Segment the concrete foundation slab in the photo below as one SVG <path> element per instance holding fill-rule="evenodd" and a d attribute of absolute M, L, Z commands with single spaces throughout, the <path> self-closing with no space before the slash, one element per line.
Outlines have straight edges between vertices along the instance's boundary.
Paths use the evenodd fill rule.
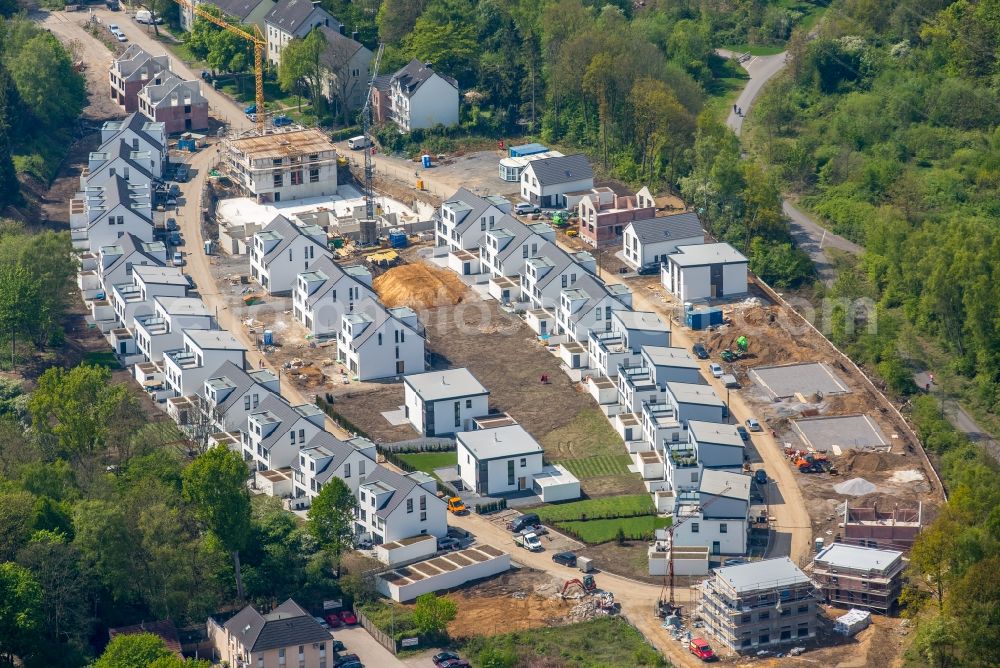
<path fill-rule="evenodd" d="M 806 444 L 818 451 L 832 451 L 838 455 L 849 449 L 880 449 L 889 447 L 889 442 L 877 424 L 867 415 L 860 414 L 847 416 L 825 417 L 793 420 L 793 427 Z"/>
<path fill-rule="evenodd" d="M 749 374 L 752 379 L 769 393 L 773 399 L 792 397 L 798 393 L 805 396 L 813 394 L 829 395 L 850 393 L 848 386 L 824 363 L 796 364 L 758 367 L 750 370 Z"/>

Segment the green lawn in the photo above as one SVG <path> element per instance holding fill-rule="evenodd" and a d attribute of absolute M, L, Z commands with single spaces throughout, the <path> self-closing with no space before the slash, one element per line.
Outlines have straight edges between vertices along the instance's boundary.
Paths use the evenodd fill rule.
<path fill-rule="evenodd" d="M 624 474 L 630 473 L 627 467 L 632 461 L 628 455 L 600 455 L 586 458 L 561 460 L 560 464 L 579 478 L 588 478 Z"/>
<path fill-rule="evenodd" d="M 613 519 L 603 519 L 580 521 L 557 522 L 556 527 L 572 534 L 588 544 L 596 544 L 608 542 L 616 539 L 620 527 L 627 539 L 649 540 L 653 537 L 655 529 L 669 526 L 671 519 L 649 515 L 641 517 L 632 517 Z"/>
<path fill-rule="evenodd" d="M 457 465 L 457 455 L 456 451 L 445 451 L 443 452 L 435 452 L 407 453 L 398 455 L 400 459 L 417 470 L 425 472 L 429 474 L 438 468 L 452 467 Z"/>
<path fill-rule="evenodd" d="M 91 351 L 85 354 L 83 358 L 83 363 L 95 366 L 102 366 L 111 369 L 116 369 L 121 368 L 113 351 L 109 350 L 101 350 L 99 351 Z"/>
<path fill-rule="evenodd" d="M 458 648 L 463 656 L 470 657 L 472 665 L 478 668 L 485 666 L 573 666 L 577 668 L 601 668 L 625 666 L 640 668 L 664 668 L 669 665 L 658 651 L 648 644 L 641 634 L 623 619 L 612 617 L 603 617 L 592 620 L 556 627 L 533 629 L 495 636 L 481 636 L 470 639 Z"/>
<path fill-rule="evenodd" d="M 632 495 L 591 499 L 573 502 L 547 505 L 534 509 L 543 522 L 554 522 L 574 520 L 580 520 L 584 518 L 615 518 L 640 516 L 653 514 L 655 510 L 650 494 L 637 494 Z"/>
<path fill-rule="evenodd" d="M 567 459 L 577 459 L 600 455 L 617 455 L 621 453 L 621 439 L 600 410 L 595 407 L 588 407 L 579 411 L 571 422 L 542 436 L 539 440 L 549 458 L 560 463 Z"/>

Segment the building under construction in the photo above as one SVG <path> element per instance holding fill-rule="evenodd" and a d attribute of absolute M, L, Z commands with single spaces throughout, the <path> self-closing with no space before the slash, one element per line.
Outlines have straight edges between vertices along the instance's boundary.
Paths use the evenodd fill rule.
<path fill-rule="evenodd" d="M 233 180 L 260 203 L 282 202 L 312 197 L 333 196 L 338 193 L 337 166 L 337 153 L 334 145 L 324 133 L 315 129 L 296 129 L 259 134 L 255 132 L 231 136 L 223 141 L 224 167 Z"/>
<path fill-rule="evenodd" d="M 813 559 L 813 575 L 825 598 L 832 604 L 845 607 L 862 608 L 886 615 L 894 609 L 902 588 L 902 573 L 905 566 L 902 552 L 894 550 L 884 550 L 836 543 L 825 548 Z"/>
<path fill-rule="evenodd" d="M 718 643 L 737 653 L 771 648 L 783 644 L 799 643 L 816 635 L 819 594 L 814 583 L 787 557 L 783 557 L 715 569 L 713 577 L 701 583 L 698 589 L 697 614 Z"/>
<path fill-rule="evenodd" d="M 849 507 L 845 503 L 843 514 L 843 537 L 837 540 L 849 544 L 875 548 L 908 551 L 913 545 L 922 525 L 922 504 L 912 507 L 902 508 L 894 506 L 891 510 L 880 510 L 877 505 L 870 507 Z"/>

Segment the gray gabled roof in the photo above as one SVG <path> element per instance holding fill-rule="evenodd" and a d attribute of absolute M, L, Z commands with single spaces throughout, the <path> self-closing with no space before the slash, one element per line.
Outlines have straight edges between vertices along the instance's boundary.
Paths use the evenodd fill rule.
<path fill-rule="evenodd" d="M 626 226 L 626 232 L 630 227 L 636 235 L 640 243 L 644 244 L 689 239 L 706 235 L 697 215 L 691 211 L 672 215 L 633 221 Z"/>
<path fill-rule="evenodd" d="M 395 509 L 399 507 L 412 490 L 418 486 L 417 480 L 410 476 L 405 476 L 390 470 L 383 466 L 376 466 L 374 470 L 365 477 L 361 484 L 379 483 L 394 490 L 382 508 L 376 509 L 376 515 L 384 519 L 388 518 Z"/>
<path fill-rule="evenodd" d="M 137 112 L 133 112 L 126 117 L 123 121 L 117 122 L 119 127 L 115 135 L 113 135 L 97 150 L 101 150 L 111 142 L 119 138 L 121 134 L 127 130 L 130 130 L 161 151 L 164 149 L 163 145 L 149 134 L 145 129 L 146 124 L 151 122 L 148 119 Z"/>
<path fill-rule="evenodd" d="M 313 476 L 317 482 L 323 484 L 329 480 L 349 457 L 353 453 L 359 452 L 359 449 L 350 443 L 339 440 L 327 431 L 320 431 L 301 448 L 302 453 L 308 453 L 320 462 Z M 297 460 L 293 468 L 298 466 Z"/>
<path fill-rule="evenodd" d="M 577 282 L 568 288 L 578 290 L 587 295 L 587 300 L 584 305 L 570 315 L 570 320 L 576 322 L 588 314 L 602 301 L 607 297 L 611 297 L 617 299 L 615 300 L 621 302 L 609 292 L 604 282 L 589 273 L 585 273 L 583 277 L 577 280 Z M 621 305 L 625 309 L 625 303 Z"/>
<path fill-rule="evenodd" d="M 455 230 L 460 233 L 464 233 L 474 223 L 478 225 L 479 221 L 485 211 L 494 206 L 492 203 L 462 186 L 450 197 L 444 202 L 460 202 L 469 207 L 469 210 L 463 219 L 455 225 Z"/>
<path fill-rule="evenodd" d="M 339 28 L 321 26 L 317 29 L 326 37 L 326 45 L 320 56 L 320 64 L 330 70 L 335 74 L 347 65 L 358 51 L 367 48 L 358 42 L 340 33 Z M 360 73 L 362 80 L 366 80 L 368 76 L 368 71 Z"/>
<path fill-rule="evenodd" d="M 396 72 L 392 77 L 392 82 L 398 82 L 405 95 L 410 96 L 414 93 L 428 80 L 435 74 L 439 75 L 448 83 L 457 89 L 458 85 L 457 81 L 453 78 L 434 71 L 434 70 L 417 59 L 413 59 L 405 66 Z"/>
<path fill-rule="evenodd" d="M 90 222 L 88 227 L 93 227 L 110 215 L 118 206 L 122 206 L 150 225 L 154 224 L 151 217 L 141 209 L 137 208 L 138 202 L 136 202 L 131 184 L 119 174 L 115 174 L 101 190 L 102 194 L 101 202 L 103 209 L 102 213 Z"/>
<path fill-rule="evenodd" d="M 224 378 L 235 387 L 226 399 L 218 404 L 217 408 L 220 413 L 224 414 L 235 405 L 240 398 L 255 385 L 259 385 L 249 373 L 238 365 L 228 360 L 220 366 L 216 371 L 209 376 L 208 380 Z M 273 395 L 271 391 L 261 386 L 263 390 Z"/>
<path fill-rule="evenodd" d="M 496 232 L 502 230 L 506 231 L 512 236 L 503 248 L 498 250 L 497 257 L 501 260 L 505 260 L 516 252 L 520 254 L 522 244 L 533 235 L 537 232 L 512 216 L 508 214 L 504 214 L 496 223 L 492 231 Z"/>
<path fill-rule="evenodd" d="M 271 414 L 280 421 L 268 436 L 262 438 L 261 443 L 264 447 L 268 447 L 279 438 L 284 436 L 302 416 L 283 398 L 274 394 L 260 402 L 257 408 L 251 411 L 250 416 L 266 412 Z"/>
<path fill-rule="evenodd" d="M 269 262 L 275 258 L 299 237 L 304 237 L 315 243 L 320 243 L 306 234 L 301 227 L 293 223 L 287 218 L 281 215 L 277 215 L 267 226 L 262 229 L 260 233 L 273 232 L 281 237 L 280 241 L 269 251 L 265 254 L 263 258 L 265 262 Z"/>
<path fill-rule="evenodd" d="M 388 320 L 395 320 L 401 326 L 411 332 L 411 336 L 422 336 L 414 328 L 394 316 L 391 309 L 387 309 L 376 300 L 371 304 L 375 307 L 370 323 L 352 342 L 356 348 L 360 348 L 364 343 L 375 335 Z"/>
<path fill-rule="evenodd" d="M 207 0 L 208 3 L 216 6 L 226 15 L 237 18 L 244 22 L 260 5 L 270 0 Z"/>
<path fill-rule="evenodd" d="M 135 161 L 133 155 L 135 152 L 130 145 L 126 143 L 124 139 L 119 138 L 105 143 L 99 153 L 106 153 L 105 161 L 95 169 L 87 174 L 87 180 L 109 168 L 112 163 L 116 158 L 120 158 L 128 163 L 129 167 L 135 170 L 147 178 L 150 182 L 155 179 L 154 175 L 146 167 Z"/>
<path fill-rule="evenodd" d="M 334 24 L 334 29 L 339 30 L 341 24 L 324 10 L 310 0 L 279 0 L 265 16 L 265 23 L 279 28 L 286 32 L 293 34 L 305 23 L 313 12 L 317 9 L 328 16 Z"/>
<path fill-rule="evenodd" d="M 151 255 L 146 252 L 147 243 L 143 241 L 131 233 L 126 233 L 122 238 L 118 239 L 116 243 L 105 247 L 110 248 L 116 246 L 120 248 L 122 252 L 111 264 L 104 269 L 104 274 L 109 274 L 115 270 L 118 266 L 127 262 L 132 262 L 133 265 L 140 264 L 130 259 L 137 253 L 145 257 L 152 264 L 159 266 L 163 266 L 163 261 Z M 162 247 L 162 242 L 154 242 L 159 243 Z"/>
<path fill-rule="evenodd" d="M 585 268 L 577 264 L 573 258 L 563 249 L 553 243 L 549 243 L 542 246 L 534 257 L 547 260 L 552 264 L 551 270 L 536 280 L 536 286 L 540 289 L 542 289 L 559 276 L 568 268 L 572 265 L 578 265 L 583 275 L 590 274 Z"/>
<path fill-rule="evenodd" d="M 313 293 L 307 296 L 305 301 L 307 306 L 312 307 L 328 294 L 341 280 L 348 280 L 353 288 L 358 286 L 361 290 L 359 294 L 364 295 L 354 302 L 359 302 L 365 297 L 371 297 L 374 293 L 370 287 L 346 273 L 343 268 L 326 255 L 311 264 L 307 273 L 318 272 L 328 277 Z"/>
<path fill-rule="evenodd" d="M 530 162 L 526 168 L 531 170 L 541 186 L 547 186 L 593 178 L 593 169 L 587 157 L 583 154 L 572 155 L 538 159 Z"/>
<path fill-rule="evenodd" d="M 265 616 L 251 606 L 246 607 L 225 623 L 224 628 L 241 643 L 245 651 L 256 652 L 307 644 L 330 641 L 330 632 L 320 626 L 318 622 L 296 603 L 290 598 Z"/>

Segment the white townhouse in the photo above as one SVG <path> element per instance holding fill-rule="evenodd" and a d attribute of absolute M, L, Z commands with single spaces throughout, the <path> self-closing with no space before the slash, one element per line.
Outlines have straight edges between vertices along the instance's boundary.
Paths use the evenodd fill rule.
<path fill-rule="evenodd" d="M 120 175 L 113 175 L 105 185 L 90 187 L 75 196 L 70 203 L 70 221 L 71 239 L 74 250 L 95 251 L 103 246 L 113 244 L 128 233 L 146 242 L 153 241 L 152 194 L 149 185 L 133 185 Z"/>
<path fill-rule="evenodd" d="M 102 151 L 118 142 L 123 141 L 135 152 L 142 154 L 148 153 L 153 159 L 150 170 L 156 178 L 161 178 L 168 161 L 168 154 L 166 129 L 163 123 L 150 121 L 137 112 L 129 114 L 126 118 L 121 120 L 107 121 L 101 126 L 101 144 L 97 151 Z"/>
<path fill-rule="evenodd" d="M 675 382 L 697 384 L 704 383 L 699 364 L 686 349 L 666 346 L 642 345 L 640 351 L 642 365 L 650 369 L 657 384 L 664 387 L 667 382 Z"/>
<path fill-rule="evenodd" d="M 377 545 L 419 535 L 445 536 L 447 532 L 447 513 L 445 501 L 437 496 L 436 482 L 433 478 L 419 471 L 403 475 L 377 465 L 363 480 L 358 490 L 358 505 L 356 519 L 356 528 L 359 539 L 368 539 Z"/>
<path fill-rule="evenodd" d="M 226 361 L 230 361 L 243 369 L 245 365 L 246 348 L 227 330 L 189 330 L 183 332 L 181 347 L 173 350 L 163 351 L 163 373 L 167 387 L 177 397 L 184 397 L 195 394 L 202 389 L 203 384 L 207 377 Z"/>
<path fill-rule="evenodd" d="M 250 254 L 251 266 L 251 276 L 272 295 L 290 294 L 295 286 L 298 274 L 309 270 L 311 265 L 322 258 L 330 258 L 326 233 L 322 228 L 314 224 L 297 225 L 279 214 L 263 230 L 255 234 Z"/>
<path fill-rule="evenodd" d="M 517 277 L 523 272 L 526 260 L 538 254 L 540 248 L 547 243 L 555 243 L 555 231 L 549 224 L 541 222 L 526 225 L 510 215 L 505 215 L 496 221 L 495 226 L 487 230 L 479 248 L 480 260 L 484 273 L 488 273 L 491 277 Z"/>
<path fill-rule="evenodd" d="M 161 242 L 146 242 L 133 235 L 127 234 L 115 243 L 101 247 L 98 252 L 97 267 L 93 275 L 99 290 L 107 295 L 111 287 L 117 284 L 125 283 L 130 280 L 134 267 L 143 266 L 164 266 L 166 262 L 166 246 Z M 84 272 L 80 278 L 90 278 L 90 274 Z"/>
<path fill-rule="evenodd" d="M 342 324 L 338 336 L 337 356 L 357 379 L 363 381 L 423 372 L 426 366 L 425 343 L 422 327 L 415 312 L 407 307 L 386 308 L 374 303 L 372 310 L 343 315 L 341 319 Z"/>
<path fill-rule="evenodd" d="M 264 21 L 267 44 L 267 60 L 272 65 L 279 65 L 281 53 L 287 44 L 296 38 L 305 38 L 313 28 L 324 27 L 330 28 L 339 33 L 343 31 L 343 25 L 313 0 L 278 0 L 264 17 Z"/>
<path fill-rule="evenodd" d="M 357 310 L 369 312 L 376 308 L 382 309 L 377 295 L 372 288 L 372 277 L 368 269 L 360 265 L 341 266 L 325 255 L 314 262 L 309 270 L 298 274 L 293 293 L 293 315 L 314 336 L 320 338 L 336 336 L 342 325 L 342 316 L 353 313 Z"/>
<path fill-rule="evenodd" d="M 292 405 L 279 396 L 270 396 L 262 400 L 257 410 L 251 410 L 241 438 L 244 458 L 255 471 L 277 470 L 291 467 L 298 460 L 299 450 L 325 428 L 325 414 L 313 404 Z"/>
<path fill-rule="evenodd" d="M 135 149 L 123 139 L 111 139 L 96 151 L 91 152 L 88 157 L 88 165 L 80 177 L 80 189 L 84 192 L 90 187 L 105 187 L 117 176 L 121 176 L 130 184 L 149 187 L 159 177 L 153 173 L 160 162 L 160 156 L 145 148 Z"/>
<path fill-rule="evenodd" d="M 649 218 L 633 221 L 626 226 L 623 233 L 623 256 L 626 263 L 635 268 L 656 263 L 666 263 L 668 255 L 677 252 L 678 246 L 703 244 L 705 240 L 705 233 L 696 214 L 691 211 L 667 216 Z"/>
<path fill-rule="evenodd" d="M 153 301 L 153 313 L 138 315 L 134 318 L 134 333 L 138 350 L 150 362 L 161 362 L 165 351 L 177 349 L 183 345 L 183 332 L 191 330 L 211 330 L 217 326 L 213 314 L 199 298 L 181 297 L 155 297 Z"/>
<path fill-rule="evenodd" d="M 110 296 L 119 325 L 130 329 L 136 316 L 152 314 L 155 310 L 153 300 L 157 297 L 184 297 L 189 287 L 187 278 L 178 267 L 141 266 L 133 267 L 131 280 L 113 286 Z"/>
<path fill-rule="evenodd" d="M 537 442 L 522 426 L 516 424 L 486 429 L 456 433 L 458 473 L 466 488 L 484 496 L 532 489 L 535 476 L 543 471 L 543 449 Z"/>
<path fill-rule="evenodd" d="M 622 366 L 618 368 L 617 381 L 619 403 L 626 413 L 641 413 L 643 403 L 660 404 L 665 400 L 665 390 L 656 384 L 651 369 L 642 366 L 626 367 Z"/>
<path fill-rule="evenodd" d="M 553 244 L 545 244 L 540 248 L 539 253 L 526 261 L 524 271 L 521 275 L 521 291 L 531 304 L 533 309 L 547 309 L 557 305 L 562 290 L 574 285 L 576 281 L 586 275 L 593 275 L 596 271 L 596 260 L 588 251 L 582 251 L 570 254 Z"/>
<path fill-rule="evenodd" d="M 520 195 L 526 201 L 544 208 L 559 208 L 566 206 L 566 194 L 575 192 L 590 190 L 594 187 L 593 171 L 588 159 L 582 153 L 573 155 L 544 158 L 530 161 L 521 174 Z"/>
<path fill-rule="evenodd" d="M 458 189 L 452 196 L 442 203 L 435 229 L 436 245 L 440 247 L 447 246 L 451 252 L 463 250 L 475 250 L 480 247 L 487 232 L 495 227 L 512 210 L 510 202 L 499 196 L 491 196 L 481 197 L 463 187 Z"/>
<path fill-rule="evenodd" d="M 678 246 L 676 252 L 667 255 L 665 264 L 661 270 L 661 282 L 665 289 L 682 302 L 734 297 L 747 293 L 748 259 L 726 242 L 709 244 Z"/>
<path fill-rule="evenodd" d="M 404 410 L 407 418 L 420 434 L 427 436 L 440 436 L 473 429 L 473 419 L 489 414 L 489 391 L 465 368 L 454 369 L 416 374 L 404 377 Z"/>
<path fill-rule="evenodd" d="M 216 429 L 222 432 L 242 431 L 247 428 L 249 415 L 260 408 L 262 402 L 270 398 L 281 398 L 279 377 L 267 369 L 255 369 L 245 370 L 232 362 L 226 361 L 207 378 L 200 393 L 204 405 Z"/>
<path fill-rule="evenodd" d="M 453 78 L 437 73 L 430 65 L 415 59 L 393 74 L 389 82 L 389 103 L 388 116 L 404 134 L 416 129 L 428 129 L 441 125 L 447 127 L 457 125 L 459 121 L 459 91 L 457 81 Z"/>
<path fill-rule="evenodd" d="M 712 555 L 742 555 L 748 551 L 750 491 L 751 476 L 724 471 L 705 470 L 696 493 L 688 493 L 678 497 L 675 513 L 677 518 L 687 518 L 685 522 L 679 523 L 673 533 L 674 543 L 679 547 L 707 547 Z"/>
<path fill-rule="evenodd" d="M 670 331 L 656 313 L 633 311 L 629 309 L 612 310 L 610 317 L 611 323 L 610 331 L 591 330 L 588 340 L 588 354 L 591 367 L 601 375 L 614 380 L 617 376 L 620 367 L 628 368 L 642 364 L 640 352 L 643 346 L 670 346 Z"/>
<path fill-rule="evenodd" d="M 596 276 L 586 274 L 570 287 L 562 290 L 556 316 L 558 333 L 567 335 L 575 341 L 582 344 L 587 342 L 591 331 L 610 331 L 613 311 L 626 309 L 630 310 L 632 305 L 632 291 L 623 284 L 606 284 Z"/>
<path fill-rule="evenodd" d="M 669 445 L 680 446 L 685 435 L 683 428 L 677 418 L 677 414 L 673 406 L 665 401 L 655 403 L 643 402 L 641 413 L 643 436 L 643 441 L 653 449 L 659 451 L 665 449 Z"/>
<path fill-rule="evenodd" d="M 687 428 L 689 421 L 693 420 L 723 424 L 727 422 L 728 412 L 726 405 L 718 396 L 711 385 L 669 382 L 666 385 L 666 399 L 675 409 L 682 425 Z"/>
<path fill-rule="evenodd" d="M 697 452 L 699 461 L 704 469 L 723 470 L 738 473 L 743 472 L 743 464 L 746 459 L 745 444 L 737 430 L 737 425 L 689 420 L 687 426 L 690 442 Z"/>
<path fill-rule="evenodd" d="M 325 431 L 321 431 L 300 448 L 298 459 L 292 466 L 294 483 L 294 498 L 304 500 L 308 505 L 321 490 L 323 486 L 333 478 L 340 478 L 356 495 L 363 479 L 376 469 L 377 450 L 374 443 L 362 437 L 342 441 Z"/>

